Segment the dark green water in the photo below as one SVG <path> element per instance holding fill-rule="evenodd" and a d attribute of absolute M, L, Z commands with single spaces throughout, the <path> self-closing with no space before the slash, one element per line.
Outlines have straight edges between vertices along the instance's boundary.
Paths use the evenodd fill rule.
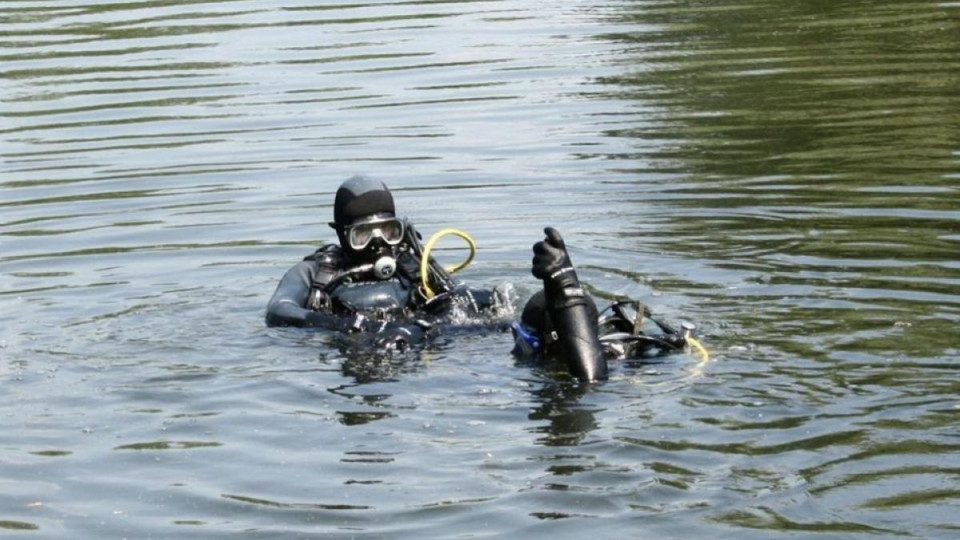
<path fill-rule="evenodd" d="M 960 6 L 957 2 L 823 1 L 464 1 L 322 3 L 304 1 L 0 1 L 0 471 L 0 535 L 21 538 L 367 538 L 442 537 L 661 538 L 955 537 L 960 529 L 960 346 Z M 508 334 L 449 336 L 418 355 L 385 358 L 351 354 L 334 335 L 263 327 L 264 306 L 284 270 L 327 239 L 333 192 L 356 171 L 379 176 L 394 188 L 399 207 L 427 234 L 452 225 L 468 230 L 480 245 L 478 260 L 459 276 L 475 285 L 514 284 L 521 298 L 534 291 L 529 249 L 545 224 L 560 227 L 585 280 L 598 297 L 636 296 L 670 319 L 696 321 L 713 359 L 704 366 L 693 353 L 655 363 L 623 362 L 606 383 L 583 389 L 561 376 L 514 363 Z"/>

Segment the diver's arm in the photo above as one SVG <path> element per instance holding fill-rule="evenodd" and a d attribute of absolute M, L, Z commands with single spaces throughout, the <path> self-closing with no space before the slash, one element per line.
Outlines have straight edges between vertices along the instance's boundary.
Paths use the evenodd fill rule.
<path fill-rule="evenodd" d="M 562 238 L 558 231 L 549 227 L 545 229 L 546 238 L 534 245 L 533 275 L 543 280 L 547 310 L 555 328 L 556 335 L 551 346 L 559 351 L 570 372 L 581 381 L 589 381 L 607 378 L 607 365 L 599 339 L 595 305 L 589 294 L 582 288 L 568 255 Z"/>
<path fill-rule="evenodd" d="M 364 321 L 353 317 L 345 317 L 326 312 L 309 310 L 305 307 L 317 269 L 313 261 L 303 261 L 293 267 L 283 276 L 267 306 L 266 321 L 267 326 L 287 326 L 321 328 L 340 331 L 365 330 Z"/>
<path fill-rule="evenodd" d="M 338 317 L 328 313 L 316 312 L 305 308 L 310 291 L 313 278 L 316 271 L 316 264 L 310 261 L 303 261 L 293 267 L 283 276 L 267 306 L 266 325 L 272 326 L 320 327 L 334 329 L 344 329 L 348 323 L 343 317 Z"/>
<path fill-rule="evenodd" d="M 312 277 L 314 271 L 312 263 L 305 261 L 299 263 L 286 272 L 277 287 L 267 306 L 266 321 L 267 326 L 306 326 L 306 322 L 309 311 L 304 307 L 309 294 Z"/>

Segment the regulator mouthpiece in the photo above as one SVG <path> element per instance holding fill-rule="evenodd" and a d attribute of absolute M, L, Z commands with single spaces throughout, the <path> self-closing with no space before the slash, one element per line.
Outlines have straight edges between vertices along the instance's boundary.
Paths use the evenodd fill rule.
<path fill-rule="evenodd" d="M 385 280 L 390 278 L 396 273 L 396 261 L 393 257 L 387 256 L 383 256 L 374 263 L 373 273 L 378 279 Z"/>

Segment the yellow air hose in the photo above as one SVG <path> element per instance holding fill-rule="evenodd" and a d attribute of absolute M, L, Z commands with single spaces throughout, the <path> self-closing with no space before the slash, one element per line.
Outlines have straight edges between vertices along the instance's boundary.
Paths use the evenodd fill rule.
<path fill-rule="evenodd" d="M 430 253 L 437 242 L 442 238 L 450 235 L 459 237 L 466 241 L 470 249 L 470 254 L 464 261 L 455 266 L 444 268 L 448 273 L 453 274 L 467 267 L 472 261 L 476 252 L 476 245 L 473 239 L 466 233 L 457 229 L 448 228 L 439 231 L 431 236 L 424 247 L 420 263 L 420 272 L 424 295 L 429 299 L 433 298 L 436 294 L 429 285 L 428 272 L 427 272 Z"/>
<path fill-rule="evenodd" d="M 694 368 L 691 374 L 695 376 L 700 375 L 703 369 L 710 360 L 709 354 L 705 347 L 696 339 L 691 336 L 686 336 L 686 342 L 699 352 L 701 356 L 701 360 Z"/>

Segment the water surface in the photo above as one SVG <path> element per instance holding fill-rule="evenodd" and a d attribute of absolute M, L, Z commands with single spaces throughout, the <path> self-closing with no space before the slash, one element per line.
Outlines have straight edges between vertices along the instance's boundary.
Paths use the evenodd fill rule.
<path fill-rule="evenodd" d="M 956 327 L 960 317 L 960 93 L 960 6 L 956 2 L 588 1 L 553 3 L 515 0 L 326 3 L 261 1 L 117 2 L 0 1 L 0 416 L 0 533 L 29 538 L 200 537 L 548 537 L 954 537 L 960 527 L 960 409 Z M 557 373 L 515 363 L 507 334 L 447 336 L 418 355 L 385 357 L 356 352 L 335 335 L 263 326 L 263 308 L 282 272 L 333 235 L 327 225 L 338 183 L 357 171 L 377 176 L 393 187 L 400 210 L 428 234 L 447 226 L 464 227 L 481 245 L 477 261 L 460 276 L 473 285 L 514 284 L 521 298 L 535 290 L 528 250 L 546 224 L 561 228 L 582 277 L 599 298 L 638 297 L 670 320 L 694 320 L 713 355 L 706 366 L 694 354 L 614 366 L 611 381 L 585 389 Z"/>

